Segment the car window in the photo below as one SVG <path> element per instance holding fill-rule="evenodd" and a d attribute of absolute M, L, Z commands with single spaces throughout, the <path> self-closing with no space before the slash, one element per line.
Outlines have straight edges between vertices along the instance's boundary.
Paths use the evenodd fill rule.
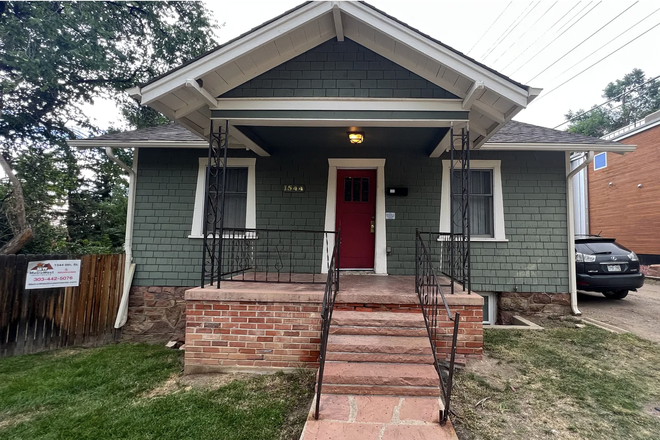
<path fill-rule="evenodd" d="M 593 242 L 586 244 L 582 244 L 586 248 L 584 252 L 596 254 L 620 253 L 627 250 L 621 246 L 615 243 L 609 242 Z"/>

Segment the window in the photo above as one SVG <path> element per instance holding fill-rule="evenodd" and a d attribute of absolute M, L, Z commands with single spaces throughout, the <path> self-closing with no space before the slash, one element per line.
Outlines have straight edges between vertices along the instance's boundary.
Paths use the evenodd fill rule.
<path fill-rule="evenodd" d="M 483 311 L 483 325 L 495 325 L 497 317 L 497 295 L 492 292 L 483 292 L 478 294 L 484 298 Z"/>
<path fill-rule="evenodd" d="M 472 169 L 470 172 L 470 192 L 469 197 L 470 219 L 470 232 L 472 236 L 493 237 L 493 170 L 476 170 Z M 460 171 L 456 171 L 453 177 L 453 192 L 452 197 L 454 201 L 454 206 L 453 219 L 456 232 L 461 232 L 462 228 L 461 215 L 461 209 L 462 199 L 461 195 L 463 182 L 461 178 Z"/>
<path fill-rule="evenodd" d="M 470 208 L 470 225 L 471 241 L 506 241 L 505 233 L 501 170 L 501 161 L 497 160 L 471 160 L 470 181 L 471 185 L 469 198 Z M 454 194 L 450 194 L 450 161 L 444 159 L 443 164 L 440 227 L 440 232 L 450 232 L 451 226 L 451 197 L 457 202 L 453 217 L 455 224 L 455 232 L 460 232 L 460 212 L 461 186 L 460 171 L 456 171 L 453 177 L 454 181 Z"/>
<path fill-rule="evenodd" d="M 224 226 L 228 228 L 256 228 L 255 166 L 256 158 L 227 158 L 227 186 L 225 194 L 225 219 Z M 206 186 L 206 170 L 208 158 L 199 158 L 199 164 L 192 226 L 189 238 L 201 238 L 203 234 L 203 221 L 204 205 L 207 201 L 205 196 Z"/>
<path fill-rule="evenodd" d="M 607 154 L 608 153 L 604 152 L 598 154 L 594 156 L 594 162 L 593 160 L 594 167 L 594 171 L 607 167 Z"/>

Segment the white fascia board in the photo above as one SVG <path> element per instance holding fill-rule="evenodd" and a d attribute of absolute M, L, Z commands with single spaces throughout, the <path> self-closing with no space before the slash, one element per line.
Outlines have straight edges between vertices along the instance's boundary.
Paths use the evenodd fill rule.
<path fill-rule="evenodd" d="M 330 12 L 332 5 L 328 2 L 312 2 L 281 18 L 212 53 L 194 62 L 175 71 L 153 83 L 147 85 L 141 88 L 142 102 L 144 104 L 155 101 L 161 96 L 183 85 L 188 78 L 199 78 L 227 63 L 231 62 L 243 55 L 274 40 L 279 37 L 304 25 L 308 22 Z"/>
<path fill-rule="evenodd" d="M 197 141 L 179 142 L 173 141 L 114 141 L 92 140 L 72 140 L 67 142 L 68 145 L 80 149 L 84 149 L 104 147 L 119 148 L 208 148 L 208 142 L 202 141 L 203 140 Z"/>
<path fill-rule="evenodd" d="M 447 120 L 423 119 L 308 119 L 272 118 L 244 118 L 240 119 L 229 119 L 233 125 L 260 126 L 273 126 L 336 127 L 356 126 L 373 127 L 449 127 L 452 122 L 468 122 L 464 120 L 457 120 L 451 121 Z M 216 120 L 224 120 L 220 118 Z"/>
<path fill-rule="evenodd" d="M 351 98 L 292 98 L 288 99 L 272 98 L 222 98 L 217 100 L 219 105 L 213 109 L 226 110 L 320 110 L 345 111 L 463 111 L 461 100 L 453 99 L 373 99 Z"/>
<path fill-rule="evenodd" d="M 636 145 L 621 145 L 621 146 L 597 144 L 572 144 L 550 143 L 485 143 L 480 150 L 518 151 L 567 151 L 571 152 L 584 151 L 623 153 L 632 152 L 636 149 Z"/>
<path fill-rule="evenodd" d="M 526 89 L 522 88 L 448 49 L 443 47 L 406 27 L 401 25 L 372 9 L 357 2 L 341 2 L 340 7 L 342 11 L 360 21 L 392 37 L 420 53 L 432 58 L 441 64 L 465 76 L 473 81 L 482 80 L 487 88 L 505 97 L 518 105 L 525 107 L 528 103 L 529 93 Z"/>

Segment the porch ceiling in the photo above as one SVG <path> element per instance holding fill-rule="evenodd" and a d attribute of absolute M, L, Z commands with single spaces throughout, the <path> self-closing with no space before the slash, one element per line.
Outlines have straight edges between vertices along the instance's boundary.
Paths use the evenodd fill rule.
<path fill-rule="evenodd" d="M 442 127 L 312 127 L 244 126 L 237 126 L 240 130 L 270 153 L 275 154 L 282 151 L 299 148 L 316 150 L 323 149 L 342 151 L 350 150 L 364 152 L 384 148 L 404 149 L 409 152 L 418 151 L 428 155 L 445 136 L 449 129 Z M 364 132 L 364 142 L 360 144 L 351 144 L 346 133 L 350 131 Z"/>
<path fill-rule="evenodd" d="M 222 94 L 295 57 L 333 38 L 341 41 L 348 38 L 407 69 L 459 97 L 461 110 L 468 111 L 475 146 L 479 147 L 507 121 L 513 117 L 540 93 L 540 89 L 533 89 L 516 82 L 363 2 L 308 2 L 178 68 L 139 87 L 129 90 L 131 96 L 161 112 L 193 132 L 205 137 L 208 133 L 212 109 L 227 109 L 218 98 Z"/>

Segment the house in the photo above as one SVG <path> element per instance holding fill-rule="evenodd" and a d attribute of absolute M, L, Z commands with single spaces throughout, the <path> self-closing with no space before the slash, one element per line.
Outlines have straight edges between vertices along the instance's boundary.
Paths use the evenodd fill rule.
<path fill-rule="evenodd" d="M 571 152 L 623 153 L 635 147 L 512 121 L 541 91 L 518 83 L 363 2 L 308 2 L 129 92 L 134 98 L 170 117 L 176 124 L 70 142 L 80 148 L 97 147 L 134 149 L 127 242 L 133 265 L 127 269 L 127 279 L 135 272 L 122 310 L 129 315 L 123 337 L 135 339 L 167 339 L 185 328 L 187 373 L 243 368 L 315 366 L 328 360 L 325 389 L 334 392 L 386 392 L 436 395 L 438 378 L 404 375 L 427 374 L 430 342 L 436 367 L 442 356 L 481 357 L 483 324 L 509 320 L 518 313 L 578 313 L 576 299 L 569 159 Z M 386 377 L 402 375 L 402 382 L 362 382 L 364 371 L 374 371 L 393 359 L 410 365 Z M 392 337 L 387 348 L 375 343 L 377 335 Z M 369 368 L 351 371 L 353 361 L 368 361 Z"/>
<path fill-rule="evenodd" d="M 584 204 L 586 216 L 584 222 L 587 233 L 613 237 L 619 242 L 637 253 L 642 264 L 646 266 L 660 264 L 660 238 L 657 233 L 660 228 L 660 186 L 658 186 L 658 165 L 660 161 L 660 110 L 647 116 L 643 119 L 606 135 L 602 139 L 638 146 L 636 150 L 624 156 L 603 152 L 596 155 L 586 171 L 587 191 L 587 200 Z"/>

